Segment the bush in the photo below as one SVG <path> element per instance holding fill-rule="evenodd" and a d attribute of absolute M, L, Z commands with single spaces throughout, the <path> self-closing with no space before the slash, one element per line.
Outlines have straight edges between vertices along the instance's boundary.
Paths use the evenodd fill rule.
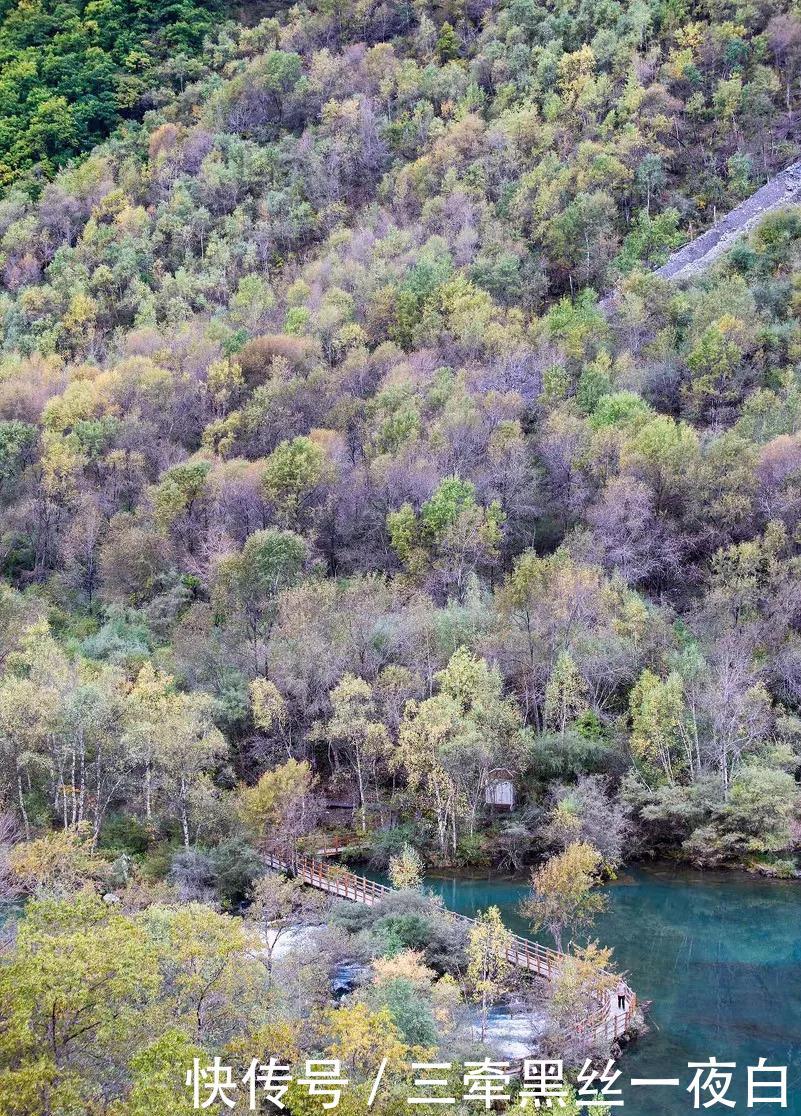
<path fill-rule="evenodd" d="M 362 938 L 369 952 L 391 957 L 405 949 L 414 949 L 423 953 L 425 964 L 439 972 L 456 972 L 463 966 L 465 955 L 466 932 L 462 924 L 447 917 L 439 899 L 420 891 L 400 891 L 388 893 L 375 907 L 363 907 L 353 904 L 337 904 L 332 911 L 331 921 L 351 934 Z"/>
<path fill-rule="evenodd" d="M 530 754 L 530 765 L 537 778 L 545 782 L 558 779 L 571 780 L 581 775 L 607 772 L 617 766 L 615 754 L 605 740 L 586 736 L 583 731 L 568 731 L 563 735 L 548 734 L 536 737 L 532 742 Z"/>
<path fill-rule="evenodd" d="M 151 653 L 149 633 L 146 625 L 124 613 L 114 610 L 108 621 L 104 623 L 98 632 L 82 641 L 81 652 L 90 659 L 103 660 L 120 666 L 134 666 L 147 660 Z"/>
<path fill-rule="evenodd" d="M 160 843 L 149 849 L 141 866 L 142 875 L 146 881 L 153 883 L 166 880 L 169 876 L 172 862 L 177 847 L 170 843 Z"/>
<path fill-rule="evenodd" d="M 778 879 L 795 879 L 798 875 L 798 867 L 794 860 L 777 858 L 772 860 L 759 858 L 748 864 L 748 869 L 763 875 Z"/>
<path fill-rule="evenodd" d="M 368 839 L 367 854 L 370 865 L 375 868 L 386 869 L 389 865 L 390 859 L 401 854 L 407 844 L 417 848 L 418 842 L 418 836 L 416 828 L 412 823 L 378 830 L 370 834 Z"/>
<path fill-rule="evenodd" d="M 419 991 L 409 979 L 398 977 L 381 986 L 379 998 L 382 1006 L 388 1007 L 395 1023 L 408 1044 L 418 1046 L 436 1046 L 438 1038 L 436 1023 L 429 1007 L 421 997 Z"/>
<path fill-rule="evenodd" d="M 372 928 L 373 935 L 380 948 L 381 955 L 394 956 L 406 949 L 424 951 L 429 944 L 431 928 L 428 919 L 417 913 L 387 915 L 379 919 Z"/>
<path fill-rule="evenodd" d="M 197 848 L 181 849 L 173 855 L 170 865 L 168 880 L 178 888 L 181 900 L 188 902 L 196 901 L 208 902 L 211 897 L 216 881 L 214 865 L 209 854 Z"/>
<path fill-rule="evenodd" d="M 133 856 L 142 857 L 148 852 L 152 839 L 152 833 L 144 823 L 134 816 L 121 812 L 108 815 L 102 828 L 99 841 L 100 848 L 114 852 L 127 853 Z"/>
<path fill-rule="evenodd" d="M 489 866 L 490 858 L 487 839 L 483 834 L 464 835 L 457 843 L 455 854 L 456 863 L 460 867 L 484 868 Z"/>
<path fill-rule="evenodd" d="M 257 851 L 241 837 L 233 837 L 221 842 L 212 852 L 210 858 L 217 894 L 225 907 L 235 908 L 249 898 L 253 882 L 265 873 L 265 866 Z"/>
<path fill-rule="evenodd" d="M 261 335 L 247 342 L 238 355 L 238 361 L 245 379 L 251 386 L 266 379 L 273 360 L 277 357 L 282 358 L 294 370 L 302 366 L 309 353 L 309 345 L 307 341 L 293 335 Z"/>

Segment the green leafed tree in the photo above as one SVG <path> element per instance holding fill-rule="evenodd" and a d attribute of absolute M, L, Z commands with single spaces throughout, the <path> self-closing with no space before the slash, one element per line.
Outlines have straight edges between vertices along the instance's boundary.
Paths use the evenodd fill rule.
<path fill-rule="evenodd" d="M 266 662 L 265 644 L 275 619 L 278 595 L 281 590 L 293 584 L 300 574 L 306 555 L 306 544 L 301 537 L 289 531 L 267 529 L 256 532 L 248 537 L 241 552 L 222 559 L 217 566 L 214 582 L 214 597 L 221 619 L 234 619 L 242 625 L 250 644 L 254 674 L 264 673 Z"/>
<path fill-rule="evenodd" d="M 597 888 L 604 861 L 597 849 L 586 842 L 576 841 L 567 846 L 563 852 L 551 857 L 540 867 L 532 871 L 530 896 L 521 903 L 521 912 L 531 923 L 535 930 L 546 928 L 551 935 L 558 950 L 562 951 L 565 932 L 570 929 L 574 932 L 590 927 L 598 913 L 606 908 L 607 899 Z"/>
<path fill-rule="evenodd" d="M 508 956 L 511 946 L 511 935 L 502 922 L 499 909 L 494 906 L 479 913 L 469 933 L 467 949 L 467 984 L 470 998 L 479 1005 L 481 1024 L 481 1042 L 485 1041 L 490 1008 L 504 993 L 508 992 L 512 984 L 513 966 Z"/>

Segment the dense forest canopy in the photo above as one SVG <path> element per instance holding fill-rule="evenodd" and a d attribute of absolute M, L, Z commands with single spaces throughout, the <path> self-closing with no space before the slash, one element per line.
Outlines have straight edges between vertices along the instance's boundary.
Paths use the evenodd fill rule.
<path fill-rule="evenodd" d="M 0 991 L 23 987 L 0 1051 L 12 1090 L 30 1089 L 8 1114 L 33 1113 L 54 1081 L 62 1112 L 145 1113 L 153 1088 L 180 1112 L 167 1068 L 248 1039 L 291 1060 L 308 1050 L 371 1052 L 368 1037 L 397 1026 L 398 1051 L 429 1049 L 455 1001 L 448 958 L 469 962 L 500 931 L 490 917 L 473 946 L 451 942 L 431 905 L 339 916 L 374 960 L 402 957 L 346 1015 L 313 1015 L 298 978 L 272 987 L 268 1017 L 244 926 L 221 912 L 250 902 L 264 925 L 289 924 L 307 902 L 263 875 L 262 850 L 312 848 L 338 824 L 357 839 L 352 854 L 413 880 L 422 862 L 519 872 L 548 856 L 548 876 L 586 876 L 585 910 L 598 877 L 628 859 L 655 853 L 789 876 L 798 871 L 801 674 L 801 209 L 773 214 L 713 269 L 681 288 L 649 274 L 652 267 L 796 157 L 801 90 L 801 16 L 780 3 L 485 3 L 325 0 L 243 27 L 215 28 L 215 8 L 98 4 L 3 8 L 0 205 L 0 793 L 0 880 L 33 899 Z M 93 1003 L 97 1065 L 66 1030 L 42 1055 L 53 972 L 67 956 L 77 1014 L 84 975 L 103 961 L 113 994 Z M 486 793 L 497 772 L 515 787 L 514 812 L 492 811 Z M 198 979 L 216 972 L 212 1010 L 194 1010 Z M 565 928 L 534 898 L 530 909 L 556 940 Z M 14 179 L 36 167 L 37 196 Z"/>
<path fill-rule="evenodd" d="M 190 0 L 168 3 L 144 0 L 61 0 L 57 3 L 21 0 L 4 0 L 0 5 L 0 188 L 23 178 L 34 183 L 105 139 L 122 118 L 136 113 L 147 100 L 158 99 L 159 83 L 178 85 L 192 70 L 192 60 L 224 10 L 221 3 Z"/>

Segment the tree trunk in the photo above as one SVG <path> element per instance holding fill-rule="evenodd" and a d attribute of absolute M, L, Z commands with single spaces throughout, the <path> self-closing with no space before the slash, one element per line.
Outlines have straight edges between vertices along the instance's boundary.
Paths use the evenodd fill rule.
<path fill-rule="evenodd" d="M 21 771 L 18 766 L 17 771 L 17 784 L 19 804 L 25 830 L 26 840 L 30 840 L 30 828 L 28 816 L 25 806 L 23 792 Z"/>
<path fill-rule="evenodd" d="M 152 814 L 152 759 L 148 756 L 145 769 L 145 779 L 144 783 L 145 795 L 145 811 L 147 820 L 150 821 Z"/>

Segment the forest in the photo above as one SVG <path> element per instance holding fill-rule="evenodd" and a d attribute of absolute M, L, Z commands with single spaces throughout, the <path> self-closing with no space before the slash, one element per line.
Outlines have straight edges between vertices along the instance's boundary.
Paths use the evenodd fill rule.
<path fill-rule="evenodd" d="M 140 115 L 146 105 L 158 103 L 172 87 L 177 88 L 193 71 L 193 57 L 202 47 L 204 35 L 212 30 L 222 7 L 211 3 L 180 2 L 161 4 L 124 0 L 64 0 L 57 4 L 4 0 L 0 7 L 0 188 L 16 183 L 35 194 L 57 169 L 106 138 L 123 118 Z"/>
<path fill-rule="evenodd" d="M 267 1049 L 291 1062 L 313 1050 L 357 1064 L 373 1056 L 376 1030 L 393 1038 L 396 1062 L 457 1040 L 460 1010 L 508 990 L 509 973 L 478 974 L 504 934 L 490 910 L 469 940 L 443 928 L 436 902 L 418 889 L 425 869 L 532 876 L 531 921 L 558 945 L 591 926 L 606 880 L 627 864 L 654 858 L 796 878 L 801 845 L 801 208 L 773 214 L 706 274 L 673 286 L 649 272 L 800 154 L 801 14 L 786 3 L 713 0 L 443 0 L 314 0 L 262 18 L 195 1 L 172 5 L 71 1 L 54 6 L 5 2 L 0 11 L 0 893 L 25 911 L 0 957 L 0 1115 L 119 1116 L 193 1111 L 174 1067 L 194 1058 Z M 264 870 L 265 850 L 296 856 L 338 840 L 345 860 L 397 880 L 407 905 L 376 918 L 327 907 Z M 281 978 L 264 977 L 252 941 L 318 919 L 320 974 L 284 958 Z M 555 1012 L 562 1044 L 575 1021 L 576 987 L 604 978 L 611 955 L 592 942 L 578 948 Z M 336 1010 L 328 1004 L 327 970 L 355 949 L 373 962 L 372 983 Z M 587 884 L 569 911 L 553 914 L 546 891 L 567 877 Z M 490 790 L 500 779 L 514 788 L 514 809 L 494 809 Z M 289 1093 L 292 1116 L 319 1111 L 306 1097 Z"/>

